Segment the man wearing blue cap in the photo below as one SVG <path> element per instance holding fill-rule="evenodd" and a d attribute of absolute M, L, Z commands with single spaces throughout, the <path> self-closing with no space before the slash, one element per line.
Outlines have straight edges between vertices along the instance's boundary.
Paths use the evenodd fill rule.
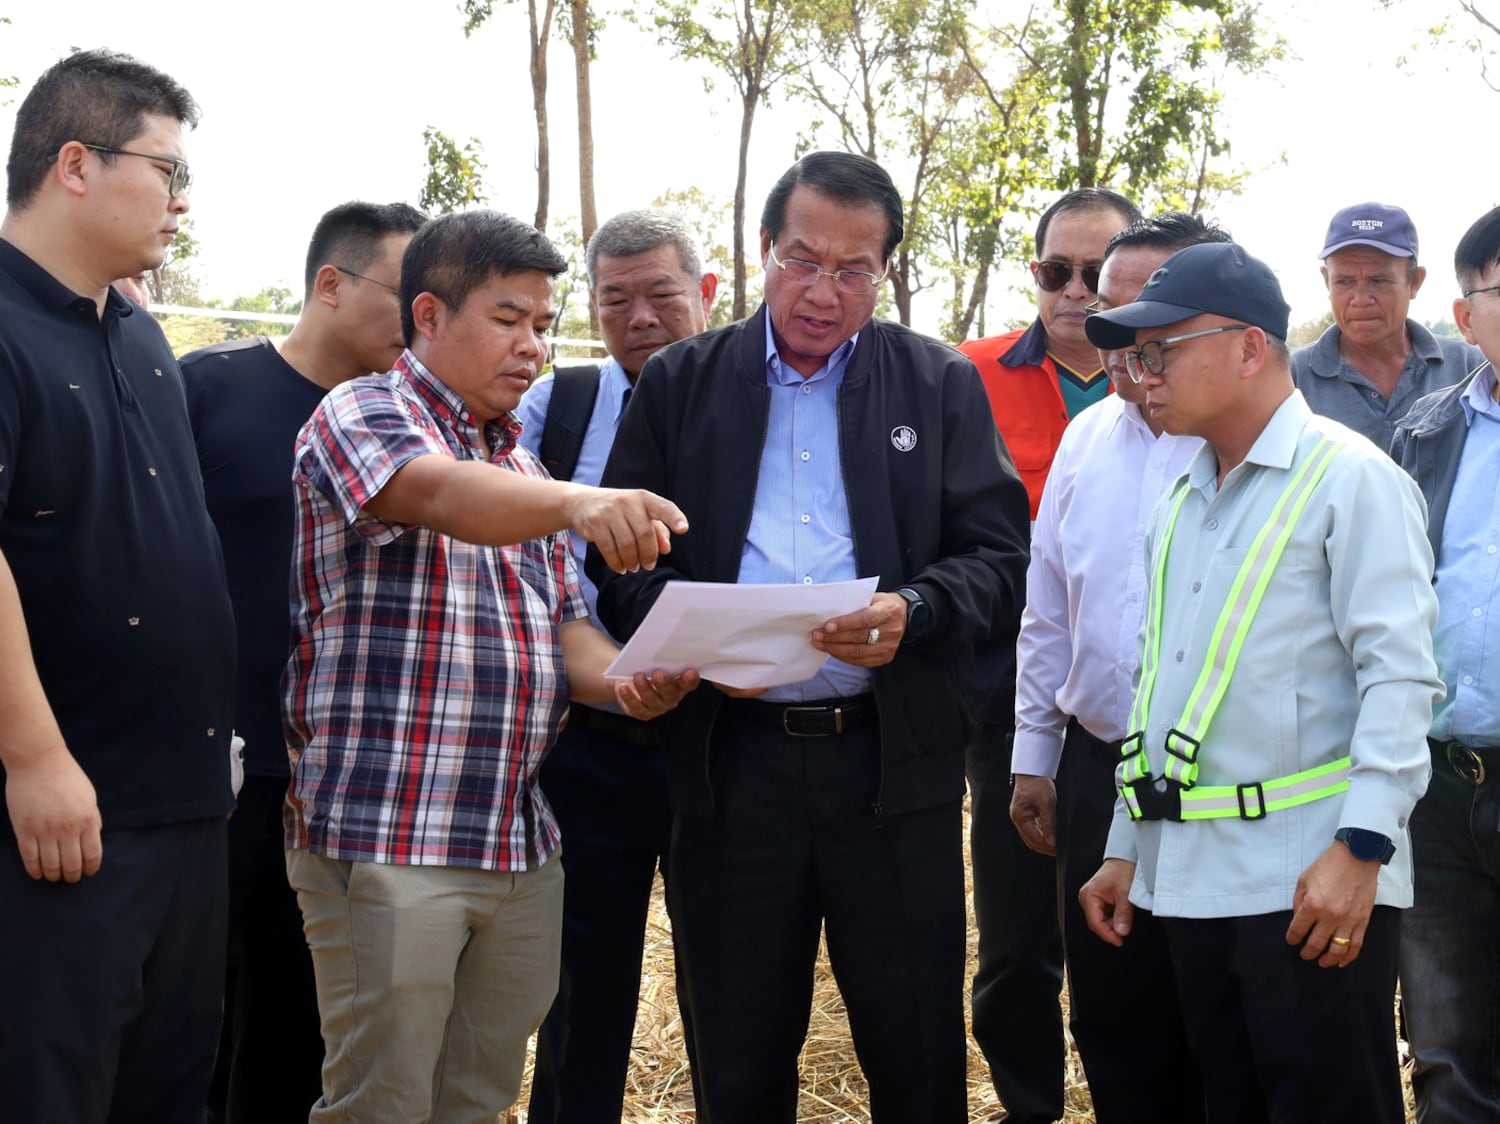
<path fill-rule="evenodd" d="M 1388 450 L 1397 424 L 1419 397 L 1459 382 L 1484 360 L 1477 349 L 1458 339 L 1439 338 L 1408 315 L 1409 305 L 1425 281 L 1426 269 L 1418 264 L 1418 236 L 1409 214 L 1399 207 L 1369 201 L 1342 209 L 1331 220 L 1320 257 L 1335 322 L 1316 341 L 1292 354 L 1293 380 L 1315 412 L 1337 419 Z"/>
<path fill-rule="evenodd" d="M 1393 1020 L 1399 910 L 1413 902 L 1407 822 L 1431 772 L 1425 738 L 1434 700 L 1443 697 L 1430 642 L 1436 611 L 1422 497 L 1393 462 L 1342 424 L 1314 415 L 1293 385 L 1284 342 L 1289 311 L 1272 271 L 1237 244 L 1189 246 L 1166 260 L 1134 303 L 1090 317 L 1087 334 L 1099 348 L 1126 348 L 1126 366 L 1146 389 L 1147 413 L 1170 433 L 1200 435 L 1206 443 L 1158 506 L 1147 535 L 1148 597 L 1136 694 L 1118 777 L 1121 792 L 1101 869 L 1079 894 L 1092 930 L 1113 945 L 1128 939 L 1134 907 L 1150 908 L 1167 933 L 1185 1023 L 1202 1068 L 1209 1119 L 1217 1121 L 1316 1120 L 1400 1123 L 1403 1113 Z"/>

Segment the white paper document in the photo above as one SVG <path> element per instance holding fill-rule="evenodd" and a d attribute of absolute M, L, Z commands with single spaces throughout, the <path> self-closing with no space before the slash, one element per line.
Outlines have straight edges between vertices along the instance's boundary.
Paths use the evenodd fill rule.
<path fill-rule="evenodd" d="M 698 669 L 704 679 L 738 688 L 764 688 L 802 681 L 814 675 L 829 657 L 811 646 L 810 633 L 830 619 L 867 607 L 879 580 L 873 577 L 853 581 L 823 584 L 743 584 L 676 581 L 667 584 L 649 614 L 605 674 L 612 678 L 627 678 L 639 671 Z"/>

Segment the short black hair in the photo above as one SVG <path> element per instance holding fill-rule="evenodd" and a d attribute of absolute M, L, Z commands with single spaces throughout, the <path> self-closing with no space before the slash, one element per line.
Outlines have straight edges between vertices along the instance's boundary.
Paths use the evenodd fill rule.
<path fill-rule="evenodd" d="M 537 270 L 555 278 L 568 270 L 568 262 L 543 232 L 518 219 L 491 210 L 481 209 L 445 214 L 422 225 L 408 245 L 402 261 L 400 289 L 404 340 L 409 347 L 416 336 L 412 305 L 418 294 L 430 291 L 454 311 L 460 310 L 472 290 L 487 283 L 493 275 L 507 276 Z"/>
<path fill-rule="evenodd" d="M 415 233 L 429 220 L 427 215 L 405 203 L 374 204 L 357 200 L 338 205 L 324 214 L 316 225 L 309 244 L 305 269 L 305 292 L 311 293 L 318 272 L 323 265 L 334 265 L 356 273 L 363 273 L 379 256 L 382 241 L 391 234 Z"/>
<path fill-rule="evenodd" d="M 888 260 L 904 236 L 904 213 L 901 197 L 889 175 L 878 163 L 861 155 L 843 152 L 821 151 L 809 154 L 790 167 L 771 189 L 762 212 L 761 225 L 775 243 L 784 225 L 787 202 L 793 190 L 799 185 L 806 186 L 827 197 L 846 205 L 875 205 L 883 211 L 888 221 L 888 231 L 883 251 L 883 260 Z"/>
<path fill-rule="evenodd" d="M 1231 235 L 1213 222 L 1204 220 L 1199 215 L 1173 210 L 1149 217 L 1138 218 L 1110 239 L 1103 254 L 1106 260 L 1118 248 L 1141 247 L 1165 250 L 1171 253 L 1195 244 L 1232 242 Z"/>
<path fill-rule="evenodd" d="M 1142 218 L 1139 208 L 1127 197 L 1112 190 L 1096 187 L 1085 187 L 1068 192 L 1052 203 L 1043 213 L 1038 222 L 1035 237 L 1035 252 L 1038 259 L 1043 258 L 1046 234 L 1054 218 L 1063 213 L 1096 210 L 1113 210 L 1123 216 L 1127 226 Z"/>
<path fill-rule="evenodd" d="M 19 210 L 30 203 L 46 177 L 50 160 L 70 141 L 109 147 L 122 147 L 144 132 L 146 116 L 165 116 L 191 128 L 197 125 L 201 111 L 187 90 L 168 75 L 123 53 L 102 49 L 76 52 L 54 64 L 37 80 L 18 110 L 7 166 L 7 204 Z M 100 152 L 101 159 L 108 162 L 116 157 Z"/>
<path fill-rule="evenodd" d="M 1500 207 L 1496 207 L 1472 224 L 1457 244 L 1454 260 L 1455 273 L 1461 290 L 1467 291 L 1475 287 L 1485 272 L 1493 265 L 1500 261 Z"/>

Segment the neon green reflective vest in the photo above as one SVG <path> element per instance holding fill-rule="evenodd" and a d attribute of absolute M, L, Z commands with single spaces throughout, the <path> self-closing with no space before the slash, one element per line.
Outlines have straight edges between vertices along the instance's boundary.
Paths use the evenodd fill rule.
<path fill-rule="evenodd" d="M 1325 436 L 1295 470 L 1237 572 L 1210 639 L 1207 657 L 1179 720 L 1165 735 L 1166 759 L 1162 777 L 1152 777 L 1145 747 L 1148 711 L 1159 665 L 1166 568 L 1176 522 L 1190 487 L 1183 479 L 1172 494 L 1149 589 L 1141 683 L 1134 700 L 1128 728 L 1134 731 L 1122 744 L 1124 763 L 1119 789 L 1132 820 L 1261 819 L 1269 812 L 1310 803 L 1348 790 L 1349 757 L 1283 777 L 1232 785 L 1198 786 L 1199 754 L 1237 666 L 1247 636 L 1270 581 L 1306 506 L 1341 446 Z"/>

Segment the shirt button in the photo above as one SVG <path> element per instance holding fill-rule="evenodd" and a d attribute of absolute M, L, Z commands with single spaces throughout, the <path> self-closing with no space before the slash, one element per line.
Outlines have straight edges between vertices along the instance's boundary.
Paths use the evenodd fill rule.
<path fill-rule="evenodd" d="M 1474 608 L 1472 611 L 1472 616 L 1477 619 L 1482 617 L 1483 613 L 1482 609 L 1478 608 Z"/>
<path fill-rule="evenodd" d="M 810 460 L 810 452 L 805 450 L 801 454 L 801 460 L 805 462 Z"/>
<path fill-rule="evenodd" d="M 813 584 L 813 579 L 811 575 L 806 575 L 803 580 L 803 584 L 808 585 Z"/>
<path fill-rule="evenodd" d="M 1213 531 L 1217 529 L 1218 524 L 1216 519 L 1209 519 L 1205 525 L 1205 529 L 1209 531 Z"/>
<path fill-rule="evenodd" d="M 209 727 L 206 732 L 207 736 L 212 737 L 215 735 L 215 727 Z"/>
<path fill-rule="evenodd" d="M 1185 654 L 1183 650 L 1178 650 L 1175 654 L 1175 660 L 1179 663 L 1183 662 Z"/>
<path fill-rule="evenodd" d="M 1465 675 L 1462 682 L 1466 685 L 1472 685 L 1473 681 L 1473 676 Z"/>
<path fill-rule="evenodd" d="M 811 394 L 812 390 L 811 385 L 804 384 L 801 392 L 805 395 Z"/>
<path fill-rule="evenodd" d="M 154 477 L 158 475 L 157 470 L 153 467 L 148 467 L 148 474 Z"/>
<path fill-rule="evenodd" d="M 1191 585 L 1191 590 L 1194 594 L 1201 590 L 1201 582 L 1197 581 L 1193 581 Z"/>
<path fill-rule="evenodd" d="M 803 525 L 810 523 L 810 516 L 805 513 L 801 515 L 800 520 Z"/>
<path fill-rule="evenodd" d="M 1492 543 L 1487 548 L 1487 552 L 1490 554 L 1495 554 L 1497 550 L 1497 546 Z"/>

